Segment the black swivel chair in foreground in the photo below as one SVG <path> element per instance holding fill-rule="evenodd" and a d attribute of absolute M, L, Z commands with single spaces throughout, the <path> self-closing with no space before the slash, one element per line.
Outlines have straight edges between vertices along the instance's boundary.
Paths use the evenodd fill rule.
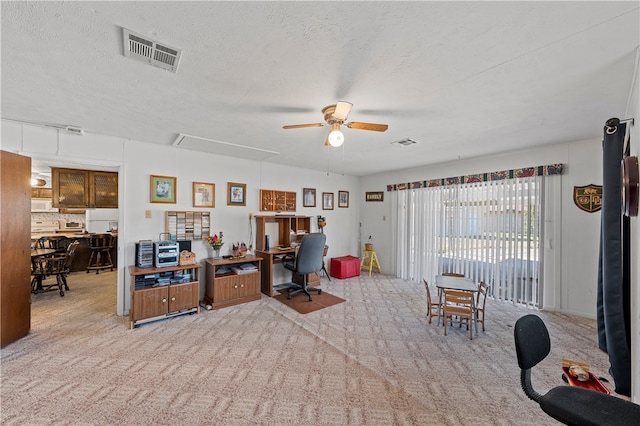
<path fill-rule="evenodd" d="M 557 420 L 567 425 L 586 426 L 590 425 L 597 426 L 610 425 L 614 426 L 633 425 L 640 425 L 640 405 L 598 391 L 567 385 L 562 385 L 553 388 L 545 394 L 540 394 L 533 389 L 531 381 L 531 369 L 550 354 L 550 340 L 548 331 L 542 319 L 535 315 L 529 314 L 518 319 L 515 325 L 514 334 L 518 363 L 521 370 L 521 384 L 525 394 L 531 399 L 537 402 L 545 413 Z"/>
<path fill-rule="evenodd" d="M 297 294 L 302 293 L 306 294 L 311 302 L 312 298 L 310 291 L 317 291 L 320 295 L 323 289 L 307 287 L 307 274 L 321 271 L 323 267 L 323 256 L 326 239 L 326 235 L 319 233 L 312 233 L 305 236 L 302 240 L 295 257 L 288 261 L 283 261 L 283 266 L 293 272 L 302 276 L 302 285 L 294 284 L 289 288 L 288 299 Z"/>

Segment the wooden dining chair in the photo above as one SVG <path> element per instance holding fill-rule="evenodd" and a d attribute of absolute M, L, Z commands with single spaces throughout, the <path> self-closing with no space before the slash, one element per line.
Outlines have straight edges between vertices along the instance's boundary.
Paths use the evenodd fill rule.
<path fill-rule="evenodd" d="M 447 335 L 447 318 L 449 321 L 449 325 L 453 325 L 453 317 L 457 316 L 460 322 L 461 326 L 463 321 L 467 321 L 467 327 L 469 330 L 469 336 L 471 341 L 473 338 L 473 325 L 475 313 L 474 308 L 474 296 L 472 292 L 447 289 L 444 289 L 443 316 L 444 330 L 444 334 Z"/>
<path fill-rule="evenodd" d="M 439 313 L 440 306 L 439 301 L 433 302 L 431 295 L 430 287 L 426 279 L 423 279 L 424 284 L 426 289 L 427 297 L 427 314 L 429 318 L 429 323 L 431 323 L 434 315 L 438 317 Z"/>
<path fill-rule="evenodd" d="M 45 292 L 53 290 L 57 290 L 62 298 L 65 294 L 64 291 L 69 289 L 66 280 L 66 264 L 67 256 L 42 257 L 37 260 L 36 266 L 32 273 L 35 277 L 32 281 L 32 293 L 36 293 Z M 55 277 L 55 282 L 45 282 L 50 277 Z"/>
<path fill-rule="evenodd" d="M 35 240 L 34 248 L 40 249 L 49 248 L 50 248 L 49 237 L 45 236 L 43 236 Z"/>
<path fill-rule="evenodd" d="M 485 312 L 486 300 L 487 294 L 489 287 L 483 280 L 479 284 L 478 291 L 476 296 L 475 313 L 475 317 L 476 325 L 479 321 L 482 326 L 482 331 L 485 331 Z"/>

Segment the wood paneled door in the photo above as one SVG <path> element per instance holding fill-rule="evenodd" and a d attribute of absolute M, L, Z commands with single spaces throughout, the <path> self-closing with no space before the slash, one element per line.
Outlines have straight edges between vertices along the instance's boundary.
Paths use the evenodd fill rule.
<path fill-rule="evenodd" d="M 30 275 L 30 240 L 31 158 L 0 150 L 0 203 L 1 229 L 0 250 L 2 254 L 0 258 L 0 347 L 3 347 L 27 335 L 30 329 L 31 304 Z"/>

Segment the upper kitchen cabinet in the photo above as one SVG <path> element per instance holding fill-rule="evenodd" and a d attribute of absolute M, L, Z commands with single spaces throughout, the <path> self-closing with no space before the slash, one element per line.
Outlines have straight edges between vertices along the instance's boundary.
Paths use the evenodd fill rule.
<path fill-rule="evenodd" d="M 31 198 L 44 199 L 51 199 L 52 197 L 52 189 L 50 188 L 32 187 L 31 190 Z"/>
<path fill-rule="evenodd" d="M 89 207 L 102 208 L 118 208 L 118 174 L 114 172 L 107 172 L 89 171 Z"/>
<path fill-rule="evenodd" d="M 52 168 L 52 189 L 53 195 L 52 199 L 54 207 L 65 208 L 118 208 L 118 173 L 112 172 L 58 168 Z"/>

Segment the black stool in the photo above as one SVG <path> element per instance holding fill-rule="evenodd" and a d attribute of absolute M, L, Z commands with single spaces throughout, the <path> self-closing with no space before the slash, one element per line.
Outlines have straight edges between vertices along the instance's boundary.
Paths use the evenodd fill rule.
<path fill-rule="evenodd" d="M 89 247 L 91 251 L 90 258 L 86 270 L 87 273 L 95 269 L 97 275 L 100 270 L 109 269 L 113 272 L 113 263 L 111 255 L 111 251 L 114 246 L 114 240 L 112 234 L 91 234 L 89 237 Z"/>

